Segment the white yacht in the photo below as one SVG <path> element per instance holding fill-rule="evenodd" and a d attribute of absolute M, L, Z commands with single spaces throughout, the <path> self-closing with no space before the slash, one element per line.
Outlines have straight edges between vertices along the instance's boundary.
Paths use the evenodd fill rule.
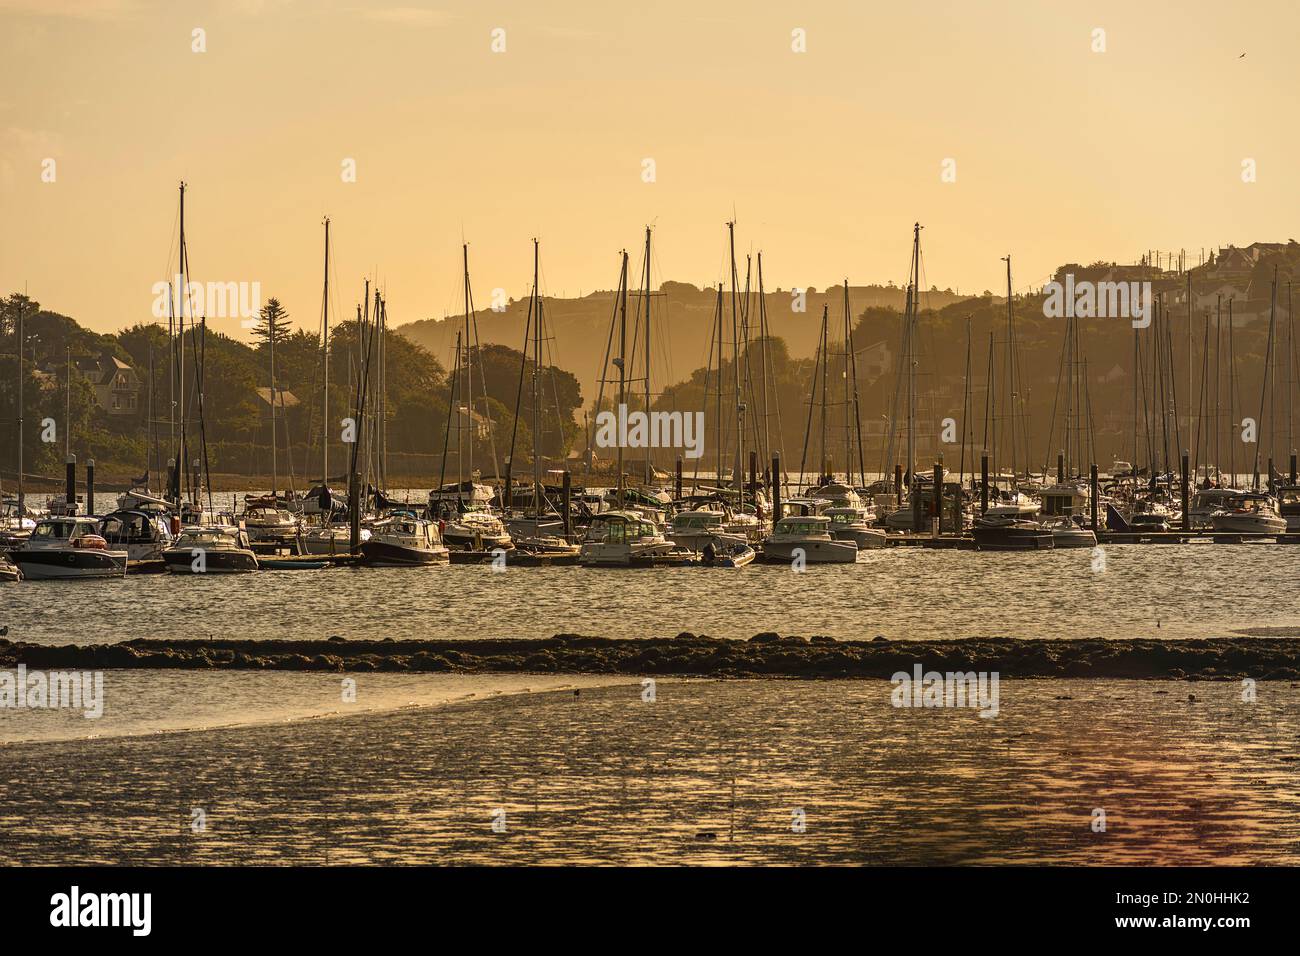
<path fill-rule="evenodd" d="M 594 517 L 579 551 L 579 562 L 586 566 L 627 566 L 655 564 L 677 555 L 689 557 L 688 553 L 663 536 L 655 524 L 639 512 L 628 510 L 618 510 L 600 513 Z"/>
<path fill-rule="evenodd" d="M 298 531 L 298 521 L 277 499 L 269 498 L 246 498 L 246 506 L 242 521 L 252 543 L 273 543 L 281 546 L 295 539 Z"/>
<path fill-rule="evenodd" d="M 1287 520 L 1278 513 L 1272 497 L 1265 492 L 1238 492 L 1226 506 L 1211 518 L 1211 526 L 1216 532 L 1268 535 L 1284 533 L 1287 529 Z"/>
<path fill-rule="evenodd" d="M 68 516 L 43 518 L 39 521 L 26 542 L 12 554 L 12 559 L 28 580 L 55 579 L 118 578 L 125 576 L 128 557 L 126 550 L 110 550 L 107 542 L 98 532 L 98 525 L 94 518 Z"/>
<path fill-rule="evenodd" d="M 697 509 L 679 512 L 671 518 L 665 536 L 670 541 L 692 552 L 702 552 L 706 545 L 712 544 L 716 551 L 724 545 L 733 546 L 747 543 L 747 534 L 729 532 L 728 515 L 721 511 L 709 509 Z"/>
<path fill-rule="evenodd" d="M 797 515 L 782 518 L 777 522 L 773 532 L 762 541 L 763 558 L 768 561 L 789 563 L 800 557 L 808 563 L 851 563 L 857 561 L 858 547 L 852 540 L 835 540 L 830 531 L 831 519 L 824 515 Z"/>
<path fill-rule="evenodd" d="M 163 550 L 170 546 L 173 540 L 167 515 L 160 511 L 126 510 L 119 509 L 98 520 L 98 531 L 111 548 L 126 550 L 129 562 L 155 561 L 161 559 Z"/>
<path fill-rule="evenodd" d="M 827 508 L 825 514 L 830 520 L 830 531 L 833 538 L 838 541 L 853 541 L 859 550 L 864 550 L 886 547 L 887 535 L 885 531 L 870 526 L 861 508 L 848 506 Z"/>

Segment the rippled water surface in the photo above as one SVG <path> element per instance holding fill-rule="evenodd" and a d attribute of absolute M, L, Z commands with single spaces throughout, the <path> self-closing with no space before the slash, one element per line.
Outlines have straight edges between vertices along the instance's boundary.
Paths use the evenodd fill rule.
<path fill-rule="evenodd" d="M 1259 682 L 1257 702 L 1244 702 L 1239 684 L 1087 680 L 1003 681 L 998 716 L 985 720 L 969 709 L 895 709 L 888 681 L 661 681 L 653 703 L 637 684 L 512 696 L 439 707 L 248 728 L 0 746 L 0 863 L 475 863 L 864 863 L 1295 864 L 1300 861 L 1300 690 L 1285 682 Z M 206 817 L 202 832 L 191 826 L 196 808 Z"/>
<path fill-rule="evenodd" d="M 693 568 L 628 570 L 569 568 L 514 568 L 498 573 L 485 566 L 266 572 L 239 576 L 134 575 L 119 581 L 0 584 L 0 623 L 10 627 L 10 638 L 44 642 L 109 642 L 137 637 L 382 638 L 542 637 L 565 631 L 619 637 L 672 634 L 683 631 L 744 638 L 760 631 L 857 637 L 924 638 L 975 636 L 1054 637 L 1211 636 L 1241 627 L 1300 625 L 1300 604 L 1294 582 L 1300 578 L 1300 546 L 1275 544 L 1107 545 L 1104 571 L 1095 571 L 1089 549 L 1020 554 L 893 548 L 862 553 L 856 565 L 812 566 L 798 574 L 783 566 L 752 565 L 736 570 Z"/>

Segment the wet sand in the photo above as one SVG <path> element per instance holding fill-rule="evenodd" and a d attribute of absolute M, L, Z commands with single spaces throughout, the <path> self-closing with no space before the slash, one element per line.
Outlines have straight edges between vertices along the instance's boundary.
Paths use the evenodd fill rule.
<path fill-rule="evenodd" d="M 1300 640 L 1290 637 L 1240 635 L 1205 639 L 1047 639 L 975 638 L 918 641 L 854 640 L 760 633 L 745 641 L 682 633 L 676 636 L 624 639 L 562 634 L 546 639 L 488 638 L 469 640 L 348 640 L 338 636 L 323 640 L 138 639 L 115 644 L 55 645 L 0 641 L 0 666 L 58 669 L 158 668 L 485 673 L 641 674 L 719 677 L 887 678 L 920 662 L 925 669 L 999 672 L 1004 678 L 1071 677 L 1127 679 L 1300 680 Z"/>
<path fill-rule="evenodd" d="M 891 706 L 887 680 L 659 680 L 654 702 L 645 702 L 641 684 L 503 697 L 437 707 L 242 728 L 0 746 L 0 864 L 228 863 L 989 864 L 995 863 L 1294 864 L 1300 860 L 1300 689 L 1289 682 L 1260 682 L 1255 703 L 1244 702 L 1240 684 L 1067 679 L 1015 680 L 1002 679 L 1000 716 L 988 720 L 967 709 L 902 709 Z M 1091 827 L 1097 808 L 1106 811 L 1105 833 Z M 204 812 L 203 832 L 191 829 L 197 808 Z M 806 827 L 798 833 L 795 811 L 803 810 Z"/>

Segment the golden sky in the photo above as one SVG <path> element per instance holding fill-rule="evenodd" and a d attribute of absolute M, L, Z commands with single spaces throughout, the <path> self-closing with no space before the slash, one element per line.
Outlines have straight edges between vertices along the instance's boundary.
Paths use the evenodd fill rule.
<path fill-rule="evenodd" d="M 911 222 L 922 221 L 927 283 L 969 291 L 1001 288 L 1001 255 L 1013 253 L 1018 289 L 1039 285 L 1060 262 L 1133 259 L 1151 248 L 1174 249 L 1292 238 L 1300 200 L 1300 124 L 1295 123 L 1300 6 L 1292 2 L 897 2 L 771 2 L 767 0 L 394 3 L 383 0 L 240 0 L 222 3 L 144 0 L 0 0 L 0 291 L 20 290 L 102 332 L 150 318 L 153 285 L 172 273 L 178 180 L 188 181 L 187 229 L 194 280 L 260 282 L 303 325 L 315 329 L 320 309 L 322 217 L 332 217 L 341 310 L 349 311 L 365 274 L 381 278 L 394 324 L 459 310 L 461 236 L 469 240 L 477 304 L 487 306 L 493 287 L 524 296 L 531 276 L 531 236 L 541 237 L 545 292 L 572 295 L 616 284 L 619 248 L 638 249 L 645 223 L 656 225 L 656 278 L 714 283 L 726 269 L 726 219 L 737 216 L 738 253 L 762 249 L 768 288 L 906 280 Z M 1242 160 L 1255 160 L 1258 181 L 1242 183 Z M 956 160 L 956 182 L 941 182 L 942 162 Z M 793 30 L 806 31 L 806 53 L 792 51 Z M 505 52 L 492 52 L 493 29 L 505 30 Z M 343 182 L 342 163 L 355 159 L 356 182 Z M 655 182 L 643 182 L 643 160 L 655 161 Z M 193 52 L 195 28 L 204 30 L 206 52 Z M 1105 52 L 1093 52 L 1095 29 L 1105 30 Z M 53 158 L 55 181 L 43 182 L 44 160 Z"/>

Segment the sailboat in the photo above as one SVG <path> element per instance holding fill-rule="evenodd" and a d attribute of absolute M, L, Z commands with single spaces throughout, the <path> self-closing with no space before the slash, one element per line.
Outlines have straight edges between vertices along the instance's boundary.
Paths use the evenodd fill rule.
<path fill-rule="evenodd" d="M 468 243 L 462 245 L 465 318 L 463 340 L 458 334 L 456 360 L 449 397 L 447 429 L 444 441 L 442 461 L 445 469 L 452 418 L 457 418 L 457 467 L 467 467 L 470 478 L 446 485 L 440 476 L 439 486 L 430 492 L 428 498 L 429 513 L 439 518 L 443 541 L 449 548 L 460 551 L 510 550 L 513 546 L 512 540 L 501 519 L 491 512 L 492 488 L 477 481 L 478 473 L 472 464 L 475 429 L 473 362 L 475 358 L 481 359 L 468 265 Z M 461 421 L 469 424 L 465 457 L 461 456 L 462 434 Z M 494 461 L 496 454 L 494 436 L 488 431 Z M 487 400 L 485 375 L 480 374 L 483 384 L 485 413 Z M 460 374 L 463 370 L 466 388 L 459 390 Z M 458 405 L 457 398 L 458 390 L 465 405 Z"/>
<path fill-rule="evenodd" d="M 520 381 L 515 410 L 515 426 L 511 442 L 511 455 L 507 462 L 507 488 L 504 496 L 505 524 L 516 550 L 526 555 L 545 558 L 550 562 L 571 562 L 577 560 L 581 548 L 570 540 L 566 530 L 568 516 L 562 516 L 550 501 L 543 478 L 542 425 L 541 409 L 543 396 L 541 383 L 545 334 L 544 302 L 540 292 L 540 260 L 539 241 L 534 237 L 534 275 L 526 323 L 524 348 L 521 356 Z M 509 478 L 521 412 L 520 402 L 523 394 L 523 377 L 527 374 L 530 345 L 533 357 L 530 396 L 532 404 L 532 486 L 527 505 L 521 512 L 512 514 L 508 511 L 514 503 Z"/>

